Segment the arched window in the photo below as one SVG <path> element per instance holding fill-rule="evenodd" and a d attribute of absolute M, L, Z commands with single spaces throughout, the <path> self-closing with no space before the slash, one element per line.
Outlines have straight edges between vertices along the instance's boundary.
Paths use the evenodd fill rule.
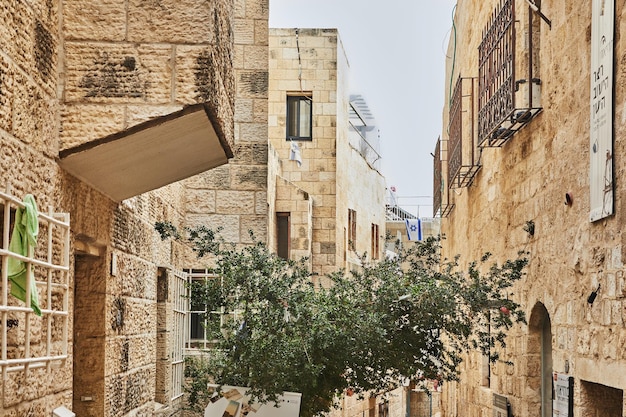
<path fill-rule="evenodd" d="M 536 400 L 538 407 L 541 411 L 540 417 L 552 417 L 552 341 L 551 322 L 548 312 L 542 303 L 537 303 L 532 309 L 529 322 L 529 336 L 527 356 L 527 370 L 529 378 L 528 382 L 530 386 L 539 387 L 537 394 Z"/>

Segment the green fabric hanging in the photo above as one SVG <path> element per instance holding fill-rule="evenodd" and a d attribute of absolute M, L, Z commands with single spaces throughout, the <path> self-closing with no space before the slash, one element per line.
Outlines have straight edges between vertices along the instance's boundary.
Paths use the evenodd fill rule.
<path fill-rule="evenodd" d="M 16 211 L 14 227 L 9 245 L 9 251 L 27 257 L 30 249 L 36 247 L 39 229 L 38 218 L 38 209 L 34 198 L 31 194 L 27 194 L 24 198 L 24 209 L 18 207 Z M 11 281 L 11 294 L 20 300 L 26 302 L 26 287 L 28 282 L 27 275 L 27 264 L 21 260 L 10 257 L 8 259 L 8 276 Z M 39 305 L 38 294 L 34 274 L 31 266 L 30 281 L 30 306 L 38 317 L 42 315 Z"/>

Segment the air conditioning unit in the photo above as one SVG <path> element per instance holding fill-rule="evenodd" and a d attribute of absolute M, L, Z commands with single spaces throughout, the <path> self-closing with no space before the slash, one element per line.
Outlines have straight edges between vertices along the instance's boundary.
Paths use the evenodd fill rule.
<path fill-rule="evenodd" d="M 515 106 L 516 109 L 537 109 L 541 107 L 541 80 L 538 78 L 533 78 L 530 84 L 526 79 L 516 80 Z M 531 90 L 531 95 L 529 98 L 529 87 Z"/>

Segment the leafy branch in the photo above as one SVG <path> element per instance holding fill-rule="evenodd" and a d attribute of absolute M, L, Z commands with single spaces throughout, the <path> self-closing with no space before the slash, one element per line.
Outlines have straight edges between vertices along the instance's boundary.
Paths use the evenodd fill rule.
<path fill-rule="evenodd" d="M 328 411 L 339 394 L 349 388 L 359 393 L 387 391 L 405 377 L 455 381 L 464 351 L 478 350 L 494 361 L 499 360 L 498 348 L 505 347 L 506 332 L 516 323 L 526 321 L 520 305 L 511 300 L 511 288 L 522 276 L 528 260 L 521 254 L 517 259 L 498 264 L 487 254 L 463 271 L 459 265 L 459 259 L 440 259 L 440 238 L 430 238 L 401 252 L 398 257 L 370 263 L 364 261 L 360 269 L 329 274 L 329 287 L 314 285 L 304 261 L 286 261 L 272 253 L 260 241 L 240 249 L 221 240 L 216 232 L 206 228 L 187 229 L 184 237 L 168 225 L 162 224 L 156 228 L 164 239 L 172 237 L 189 241 L 198 255 L 211 257 L 215 278 L 194 286 L 194 303 L 204 304 L 207 311 L 221 311 L 224 316 L 237 319 L 224 320 L 206 364 L 202 368 L 204 377 L 218 383 L 250 387 L 252 396 L 261 401 L 275 401 L 283 391 L 302 392 L 301 416 L 313 416 Z M 203 383 L 190 385 L 191 395 L 199 401 Z"/>

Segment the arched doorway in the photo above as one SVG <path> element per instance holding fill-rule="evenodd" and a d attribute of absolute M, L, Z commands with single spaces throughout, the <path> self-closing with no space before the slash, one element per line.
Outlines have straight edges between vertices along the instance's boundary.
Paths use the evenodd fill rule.
<path fill-rule="evenodd" d="M 529 326 L 529 336 L 527 354 L 528 359 L 527 364 L 529 377 L 528 382 L 530 386 L 537 394 L 534 399 L 528 400 L 536 403 L 540 411 L 539 417 L 552 417 L 552 337 L 550 316 L 547 310 L 543 304 L 539 302 L 533 307 L 530 315 Z"/>

